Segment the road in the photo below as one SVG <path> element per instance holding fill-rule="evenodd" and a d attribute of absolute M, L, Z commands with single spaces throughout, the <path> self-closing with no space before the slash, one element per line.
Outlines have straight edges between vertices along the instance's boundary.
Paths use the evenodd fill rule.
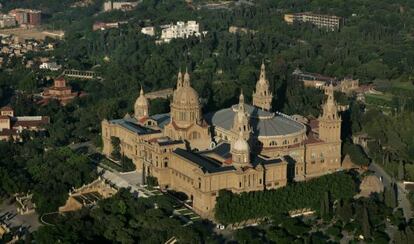
<path fill-rule="evenodd" d="M 397 182 L 398 196 L 398 207 L 402 208 L 403 210 L 404 216 L 407 221 L 413 216 L 411 205 L 407 197 L 407 193 L 408 193 L 404 188 L 403 184 L 399 182 L 395 181 L 396 182 Z M 373 171 L 376 176 L 381 177 L 382 177 L 382 181 L 385 187 L 389 187 L 394 180 L 394 179 L 385 172 L 380 166 L 373 162 L 369 165 L 369 170 Z"/>
<path fill-rule="evenodd" d="M 74 143 L 67 146 L 71 149 L 71 150 L 76 151 L 76 150 L 84 147 L 87 148 L 89 154 L 93 153 L 98 152 L 97 148 L 95 146 L 91 141 L 87 141 L 87 142 L 78 143 Z"/>
<path fill-rule="evenodd" d="M 373 162 L 369 165 L 369 170 L 373 171 L 376 176 L 381 179 L 382 177 L 382 181 L 384 185 L 384 187 L 390 187 L 393 181 L 392 177 L 387 174 L 380 166 Z"/>

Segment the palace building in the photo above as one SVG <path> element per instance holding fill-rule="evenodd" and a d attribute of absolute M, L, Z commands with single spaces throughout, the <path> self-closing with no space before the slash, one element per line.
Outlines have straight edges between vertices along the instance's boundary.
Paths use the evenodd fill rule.
<path fill-rule="evenodd" d="M 341 170 L 341 119 L 333 94 L 334 90 L 331 84 L 325 88 L 326 100 L 323 105 L 323 111 L 319 118 L 302 123 L 287 115 L 277 112 L 272 112 L 272 93 L 265 72 L 265 66 L 263 63 L 253 96 L 253 105 L 247 104 L 241 92 L 238 104 L 206 115 L 202 114 L 198 93 L 191 86 L 190 76 L 187 71 L 183 74 L 179 72 L 171 104 L 171 111 L 167 114 L 149 115 L 149 103 L 142 89 L 134 107 L 134 116 L 127 115 L 121 119 L 102 121 L 103 153 L 109 157 L 114 149 L 110 139 L 117 136 L 120 140 L 122 153 L 133 160 L 144 179 L 148 176 L 156 177 L 161 188 L 182 192 L 188 196 L 194 210 L 203 217 L 213 218 L 215 202 L 220 190 L 225 189 L 237 193 L 279 188 L 293 181 L 301 181 Z"/>

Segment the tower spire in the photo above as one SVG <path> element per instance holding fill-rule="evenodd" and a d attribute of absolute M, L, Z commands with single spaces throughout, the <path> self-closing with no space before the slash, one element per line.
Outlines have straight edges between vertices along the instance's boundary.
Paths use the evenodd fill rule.
<path fill-rule="evenodd" d="M 244 97 L 243 90 L 242 88 L 239 96 L 239 105 L 246 103 L 245 102 Z"/>
<path fill-rule="evenodd" d="M 140 85 L 141 89 L 140 87 L 140 96 L 144 96 L 144 91 L 142 85 Z"/>
<path fill-rule="evenodd" d="M 323 117 L 331 119 L 337 119 L 338 117 L 338 110 L 337 105 L 334 98 L 334 88 L 332 83 L 330 83 L 325 89 L 325 95 L 327 96 L 327 100 L 326 101 L 323 105 Z"/>
<path fill-rule="evenodd" d="M 177 89 L 183 86 L 183 78 L 181 70 L 181 68 L 180 68 L 178 73 L 177 80 Z"/>
<path fill-rule="evenodd" d="M 183 86 L 190 86 L 190 76 L 188 72 L 188 68 L 187 67 L 184 75 L 184 81 Z"/>
<path fill-rule="evenodd" d="M 260 74 L 259 79 L 256 84 L 256 89 L 254 93 L 253 94 L 253 105 L 262 109 L 270 111 L 273 97 L 270 88 L 269 82 L 266 78 L 266 73 L 264 61 L 263 60 L 261 66 L 260 70 Z"/>
<path fill-rule="evenodd" d="M 237 138 L 238 133 L 242 133 L 244 139 L 248 140 L 250 135 L 251 130 L 249 122 L 249 118 L 246 112 L 245 108 L 243 91 L 241 89 L 241 92 L 239 98 L 239 103 L 237 106 L 237 112 L 235 115 L 233 123 L 232 131 L 237 134 L 234 136 Z"/>
<path fill-rule="evenodd" d="M 259 81 L 264 81 L 264 82 L 268 81 L 266 79 L 266 74 L 264 60 L 262 60 L 260 75 Z"/>
<path fill-rule="evenodd" d="M 332 83 L 325 88 L 325 94 L 327 97 L 326 101 L 323 103 L 322 107 L 323 111 L 321 116 L 319 118 L 319 138 L 327 142 L 341 142 L 341 120 L 340 116 L 338 112 L 338 107 L 334 97 L 334 88 Z"/>

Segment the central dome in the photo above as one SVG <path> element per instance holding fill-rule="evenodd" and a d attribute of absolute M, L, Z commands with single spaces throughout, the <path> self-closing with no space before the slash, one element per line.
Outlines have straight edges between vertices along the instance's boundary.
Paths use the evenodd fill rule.
<path fill-rule="evenodd" d="M 173 99 L 173 103 L 176 105 L 186 105 L 186 106 L 190 105 L 198 106 L 199 102 L 199 97 L 196 91 L 190 86 L 184 86 L 186 87 L 181 87 L 177 89 L 174 93 Z"/>
<path fill-rule="evenodd" d="M 191 86 L 190 79 L 188 72 L 186 72 L 183 77 L 181 73 L 178 74 L 177 87 L 173 94 L 173 100 L 171 104 L 171 110 L 172 122 L 177 126 L 182 128 L 186 128 L 201 121 L 201 107 L 198 94 Z"/>

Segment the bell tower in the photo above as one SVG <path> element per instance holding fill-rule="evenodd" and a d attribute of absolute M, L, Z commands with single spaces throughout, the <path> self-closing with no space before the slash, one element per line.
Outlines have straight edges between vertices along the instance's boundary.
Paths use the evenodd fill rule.
<path fill-rule="evenodd" d="M 322 105 L 323 109 L 323 113 L 319 118 L 319 139 L 320 139 L 326 142 L 341 142 L 341 118 L 338 112 L 338 107 L 335 101 L 334 96 L 334 92 L 333 85 L 331 84 L 325 88 L 325 94 L 327 98 L 326 102 Z"/>
<path fill-rule="evenodd" d="M 259 80 L 257 81 L 256 85 L 256 89 L 254 93 L 253 94 L 253 105 L 267 111 L 270 111 L 273 97 L 271 92 L 270 89 L 269 81 L 266 79 L 265 64 L 262 62 Z"/>

